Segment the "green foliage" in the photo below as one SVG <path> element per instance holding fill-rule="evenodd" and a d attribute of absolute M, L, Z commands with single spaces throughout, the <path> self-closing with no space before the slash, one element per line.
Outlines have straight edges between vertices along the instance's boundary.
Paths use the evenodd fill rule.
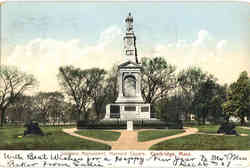
<path fill-rule="evenodd" d="M 14 103 L 20 95 L 24 93 L 26 91 L 37 85 L 37 82 L 33 75 L 27 74 L 18 70 L 17 68 L 13 67 L 5 66 L 1 65 L 0 68 L 0 110 L 1 114 L 0 119 L 1 117 L 1 126 L 3 126 L 5 119 L 6 115 L 5 117 L 6 110 L 9 106 L 9 105 Z"/>
<path fill-rule="evenodd" d="M 241 134 L 244 133 L 244 134 L 248 134 L 248 136 L 224 136 L 210 135 L 198 134 L 190 135 L 183 137 L 162 142 L 151 147 L 150 146 L 150 150 L 249 150 L 250 148 L 249 144 L 250 138 L 250 130 L 243 129 L 237 128 L 236 131 Z"/>
<path fill-rule="evenodd" d="M 180 96 L 181 102 L 179 105 L 186 115 L 186 119 L 189 119 L 189 114 L 194 114 L 196 120 L 200 123 L 205 124 L 206 120 L 210 120 L 216 123 L 220 122 L 223 115 L 221 104 L 225 101 L 226 93 L 226 86 L 220 86 L 217 82 L 216 84 L 216 79 L 213 75 L 203 72 L 200 68 L 196 67 L 191 67 L 187 69 L 182 71 L 178 75 L 178 83 L 182 90 Z"/>
<path fill-rule="evenodd" d="M 106 71 L 103 69 L 93 68 L 91 69 L 90 69 L 88 73 L 89 77 L 88 78 L 92 80 L 91 82 L 92 84 L 90 85 L 94 85 L 94 86 L 91 91 L 90 94 L 91 101 L 93 102 L 92 107 L 93 107 L 96 114 L 96 119 L 98 120 L 104 117 L 105 111 L 106 100 L 105 87 L 105 79 Z"/>
<path fill-rule="evenodd" d="M 45 136 L 27 136 L 19 138 L 17 137 L 23 135 L 24 128 L 9 128 L 5 129 L 0 129 L 0 135 L 1 133 L 0 139 L 1 143 L 0 144 L 0 149 L 4 149 L 5 150 L 9 149 L 30 150 L 107 150 L 111 149 L 111 147 L 107 145 L 87 140 L 78 138 L 79 137 L 74 137 L 63 132 L 62 132 L 61 128 L 42 128 L 42 129 L 45 134 Z"/>
<path fill-rule="evenodd" d="M 200 86 L 196 93 L 195 93 L 193 102 L 192 103 L 193 108 L 195 112 L 196 119 L 199 121 L 202 120 L 202 123 L 205 124 L 206 119 L 210 112 L 213 105 L 213 101 L 212 103 L 213 98 L 216 94 L 215 91 L 216 85 L 214 80 L 211 76 L 211 78 L 209 78 L 205 81 L 200 83 Z"/>
<path fill-rule="evenodd" d="M 168 63 L 167 63 L 165 59 L 161 57 L 155 57 L 151 59 L 145 57 L 141 59 L 142 65 L 142 95 L 146 103 L 150 103 L 153 104 L 160 99 L 167 96 L 170 90 L 176 88 L 176 82 L 175 73 L 176 67 Z"/>
<path fill-rule="evenodd" d="M 210 112 L 209 115 L 212 116 L 212 120 L 209 120 L 212 122 L 216 124 L 218 124 L 224 122 L 224 116 L 223 112 L 222 105 L 225 101 L 226 98 L 225 98 L 223 94 L 222 96 L 220 93 L 216 93 L 213 97 L 210 102 L 211 103 L 209 108 Z"/>
<path fill-rule="evenodd" d="M 19 94 L 21 95 L 17 96 L 16 100 L 7 107 L 6 112 L 6 116 L 8 116 L 8 122 L 16 121 L 20 122 L 23 121 L 25 122 L 33 119 L 34 113 L 35 113 L 33 109 L 33 97 L 31 96 L 27 96 L 23 94 Z"/>
<path fill-rule="evenodd" d="M 212 134 L 216 134 L 220 126 L 218 125 L 203 125 L 199 126 L 195 126 L 197 129 L 198 127 L 199 132 L 202 132 Z"/>
<path fill-rule="evenodd" d="M 198 67 L 190 67 L 181 71 L 176 75 L 176 67 L 170 64 L 162 57 L 155 57 L 153 58 L 142 58 L 142 95 L 146 103 L 151 103 L 151 112 L 157 115 L 157 118 L 168 121 L 168 127 L 179 127 L 179 124 L 169 124 L 169 122 L 176 122 L 180 120 L 180 115 L 184 113 L 187 120 L 191 114 L 195 114 L 196 120 L 204 124 L 206 120 L 218 123 L 225 117 L 227 121 L 231 115 L 241 119 L 241 125 L 245 124 L 244 118 L 250 115 L 250 80 L 246 71 L 242 72 L 237 81 L 233 83 L 228 87 L 219 85 L 213 76 L 203 71 Z M 103 118 L 106 110 L 105 108 L 106 104 L 114 103 L 118 95 L 118 85 L 117 81 L 118 75 L 117 66 L 114 66 L 112 70 L 107 74 L 105 70 L 97 68 L 86 69 L 82 69 L 71 66 L 64 66 L 59 68 L 58 79 L 61 87 L 66 96 L 68 102 L 64 102 L 62 93 L 56 92 L 45 93 L 41 92 L 33 97 L 24 95 L 25 91 L 35 86 L 37 83 L 33 76 L 19 71 L 14 67 L 1 66 L 0 71 L 0 101 L 1 125 L 3 125 L 7 112 L 9 119 L 22 121 L 36 118 L 40 121 L 47 122 L 49 117 L 56 118 L 60 117 L 60 121 L 84 119 L 99 120 Z M 105 123 L 107 126 L 116 128 L 117 124 L 110 124 Z M 119 124 L 119 128 L 126 128 L 126 124 Z M 152 124 L 153 128 L 156 125 L 160 127 L 166 126 L 166 124 L 160 125 Z M 142 126 L 149 128 L 150 123 Z M 141 122 L 138 127 L 142 127 Z"/>
<path fill-rule="evenodd" d="M 74 103 L 79 116 L 79 119 L 84 118 L 87 111 L 87 109 L 93 101 L 96 106 L 98 100 L 97 99 L 100 93 L 101 95 L 102 93 L 102 83 L 104 79 L 106 72 L 105 70 L 97 68 L 94 68 L 82 70 L 83 69 L 72 67 L 74 66 L 65 66 L 59 68 L 59 73 L 58 75 L 59 83 L 64 91 L 71 99 Z"/>
<path fill-rule="evenodd" d="M 178 77 L 177 78 L 178 84 L 182 90 L 183 92 L 183 96 L 182 107 L 185 112 L 185 117 L 188 121 L 189 119 L 190 113 L 193 113 L 194 111 L 192 103 L 193 103 L 195 93 L 198 91 L 202 82 L 205 82 L 208 76 L 207 73 L 204 72 L 198 67 L 193 66 L 183 70 L 178 73 Z"/>
<path fill-rule="evenodd" d="M 152 130 L 140 131 L 138 134 L 138 141 L 142 142 L 143 141 L 147 141 L 156 139 L 164 137 L 170 136 L 184 132 L 183 130 L 179 130 L 178 128 L 178 130 L 172 129 L 168 130 L 169 129 L 165 130 Z"/>
<path fill-rule="evenodd" d="M 207 76 L 207 74 L 202 71 L 201 68 L 194 66 L 181 71 L 178 75 L 178 82 L 179 84 L 186 93 L 187 94 L 192 94 L 192 92 L 195 92 L 199 87 L 200 83 L 206 80 Z"/>
<path fill-rule="evenodd" d="M 95 121 L 86 120 L 82 120 L 77 122 L 77 128 L 80 129 L 126 129 L 127 127 L 127 122 L 123 120 L 103 120 L 99 121 L 93 120 Z M 145 129 L 149 128 L 162 129 L 169 127 L 174 128 L 179 128 L 180 126 L 176 123 L 171 123 L 171 124 L 164 121 L 156 120 L 137 120 L 133 122 L 134 126 L 134 129 Z"/>
<path fill-rule="evenodd" d="M 183 112 L 184 111 L 182 107 L 183 98 L 182 95 L 178 94 L 173 94 L 175 95 L 169 96 L 166 98 L 162 99 L 156 103 L 156 105 L 158 109 L 157 110 L 159 114 L 159 118 L 167 121 L 168 122 L 178 122 L 176 121 L 180 120 L 181 115 Z"/>
<path fill-rule="evenodd" d="M 36 113 L 36 116 L 33 117 L 33 120 L 36 120 L 40 122 L 51 122 L 55 123 L 56 121 L 61 120 L 61 122 L 65 111 L 64 110 L 64 96 L 62 93 L 55 91 L 57 92 L 39 92 L 34 96 L 33 103 L 33 109 Z"/>
<path fill-rule="evenodd" d="M 222 107 L 224 112 L 227 117 L 227 121 L 231 115 L 232 116 L 239 117 L 241 120 L 241 125 L 244 125 L 245 123 L 245 117 L 249 116 L 250 112 L 250 79 L 246 71 L 245 71 L 241 73 L 237 81 L 231 84 L 228 91 L 227 101 L 222 104 Z"/>
<path fill-rule="evenodd" d="M 107 141 L 114 141 L 118 140 L 118 139 L 120 136 L 120 132 L 109 131 L 101 130 L 82 130 L 74 132 L 77 133 L 77 134 L 85 136 L 99 139 Z"/>
<path fill-rule="evenodd" d="M 192 120 L 188 121 L 184 121 L 183 123 L 184 127 L 195 127 L 199 125 L 199 123 L 195 120 Z"/>
<path fill-rule="evenodd" d="M 118 68 L 115 64 L 115 66 L 113 66 L 110 72 L 109 72 L 107 77 L 105 81 L 106 83 L 104 91 L 106 96 L 105 99 L 106 97 L 106 104 L 114 103 L 116 99 L 118 96 L 118 84 L 117 80 L 118 76 Z"/>
<path fill-rule="evenodd" d="M 80 129 L 126 129 L 126 121 L 116 120 L 100 120 L 102 121 L 94 120 L 81 120 L 77 122 L 77 128 Z"/>

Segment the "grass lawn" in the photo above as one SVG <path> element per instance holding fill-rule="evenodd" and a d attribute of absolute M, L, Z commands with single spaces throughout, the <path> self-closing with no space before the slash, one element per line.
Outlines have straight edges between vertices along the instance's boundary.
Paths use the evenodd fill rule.
<path fill-rule="evenodd" d="M 248 136 L 219 136 L 213 135 L 199 134 L 189 135 L 184 137 L 168 140 L 152 146 L 149 150 L 250 150 L 250 130 L 240 128 L 236 128 L 237 132 L 241 134 L 248 134 Z M 213 128 L 211 125 L 211 128 L 208 128 L 209 133 L 213 133 L 215 132 L 211 132 Z"/>
<path fill-rule="evenodd" d="M 195 126 L 195 128 L 198 128 L 199 132 L 210 133 L 208 134 L 213 134 L 217 133 L 217 129 L 218 130 L 220 126 L 218 125 L 201 125 L 199 126 Z"/>
<path fill-rule="evenodd" d="M 81 130 L 74 132 L 77 133 L 77 134 L 85 136 L 99 139 L 107 141 L 114 141 L 118 140 L 118 139 L 120 136 L 121 135 L 120 132 L 109 131 L 101 130 Z"/>
<path fill-rule="evenodd" d="M 176 129 L 170 129 L 168 130 L 150 130 L 142 131 L 138 133 L 138 141 L 147 141 L 160 138 L 169 136 L 177 134 L 184 132 L 185 132 L 184 130 Z"/>
<path fill-rule="evenodd" d="M 62 128 L 51 128 L 47 127 L 45 128 L 41 128 L 46 135 L 44 136 L 39 136 L 31 135 L 20 138 L 17 137 L 19 136 L 23 136 L 23 131 L 24 133 L 25 128 L 6 128 L 0 129 L 0 149 L 4 149 L 5 150 L 9 149 L 38 150 L 108 150 L 112 148 L 108 145 L 86 140 L 76 137 L 71 136 L 63 132 L 62 133 Z"/>
<path fill-rule="evenodd" d="M 219 129 L 220 126 L 218 125 L 203 125 L 199 126 L 195 126 L 195 128 L 198 128 L 199 132 L 202 132 L 212 134 L 216 134 L 218 129 Z M 237 127 L 236 126 L 236 131 L 241 134 L 247 134 L 248 130 Z"/>

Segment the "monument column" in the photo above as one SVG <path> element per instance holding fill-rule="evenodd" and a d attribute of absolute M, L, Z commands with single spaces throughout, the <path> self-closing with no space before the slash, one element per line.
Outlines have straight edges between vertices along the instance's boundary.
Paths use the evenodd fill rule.
<path fill-rule="evenodd" d="M 111 114 L 104 118 L 109 119 L 108 117 L 111 116 L 110 118 L 116 120 L 114 119 L 127 120 L 127 130 L 133 130 L 133 120 L 150 120 L 150 104 L 145 104 L 141 92 L 141 71 L 142 67 L 138 60 L 137 56 L 136 41 L 136 37 L 133 28 L 133 18 L 130 12 L 125 21 L 126 25 L 126 29 L 125 34 L 123 38 L 124 45 L 123 50 L 123 54 L 124 62 L 118 66 L 118 72 L 119 70 L 117 82 L 119 86 L 118 96 L 114 104 L 111 104 L 109 109 L 107 105 L 106 112 Z M 119 116 L 117 118 L 114 116 Z"/>

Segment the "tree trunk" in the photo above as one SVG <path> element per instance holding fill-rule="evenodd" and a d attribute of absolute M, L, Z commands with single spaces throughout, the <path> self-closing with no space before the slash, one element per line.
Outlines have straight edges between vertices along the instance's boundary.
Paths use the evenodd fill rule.
<path fill-rule="evenodd" d="M 185 120 L 190 121 L 191 121 L 190 114 L 189 110 L 188 112 L 187 110 L 185 113 Z"/>
<path fill-rule="evenodd" d="M 227 116 L 225 117 L 226 123 L 229 123 L 229 118 L 231 117 Z"/>
<path fill-rule="evenodd" d="M 203 111 L 202 119 L 203 121 L 203 125 L 207 124 L 206 123 L 206 119 L 208 114 L 208 109 L 205 109 L 205 111 Z"/>
<path fill-rule="evenodd" d="M 100 113 L 98 108 L 97 105 L 96 101 L 94 101 L 94 108 L 96 109 L 94 109 L 96 113 L 97 119 L 98 121 L 100 117 Z"/>
<path fill-rule="evenodd" d="M 85 116 L 86 115 L 86 109 L 85 106 L 83 106 L 82 110 L 78 109 L 79 117 L 80 120 L 85 120 L 86 119 L 86 116 Z M 83 110 L 83 111 L 82 111 Z"/>
<path fill-rule="evenodd" d="M 3 108 L 0 110 L 1 112 L 1 122 L 0 126 L 3 127 L 4 122 L 5 118 L 5 108 Z"/>
<path fill-rule="evenodd" d="M 81 110 L 77 110 L 78 112 L 78 120 L 83 120 L 82 114 Z"/>
<path fill-rule="evenodd" d="M 204 116 L 203 115 L 202 120 L 203 125 L 205 125 L 206 121 L 206 117 Z"/>
<path fill-rule="evenodd" d="M 243 126 L 245 125 L 245 118 L 243 117 L 241 117 L 240 125 Z"/>
<path fill-rule="evenodd" d="M 201 121 L 199 117 L 198 120 L 198 125 L 201 125 Z"/>

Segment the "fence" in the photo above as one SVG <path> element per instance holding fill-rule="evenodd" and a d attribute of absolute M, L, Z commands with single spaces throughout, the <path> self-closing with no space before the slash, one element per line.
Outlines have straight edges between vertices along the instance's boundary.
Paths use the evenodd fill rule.
<path fill-rule="evenodd" d="M 57 123 L 45 123 L 39 122 L 39 126 L 42 127 L 76 127 L 76 121 L 70 121 L 72 122 L 67 122 L 63 123 L 65 122 Z M 14 121 L 6 123 L 5 123 L 2 128 L 18 128 L 23 127 L 25 126 L 25 122 L 21 121 Z"/>

